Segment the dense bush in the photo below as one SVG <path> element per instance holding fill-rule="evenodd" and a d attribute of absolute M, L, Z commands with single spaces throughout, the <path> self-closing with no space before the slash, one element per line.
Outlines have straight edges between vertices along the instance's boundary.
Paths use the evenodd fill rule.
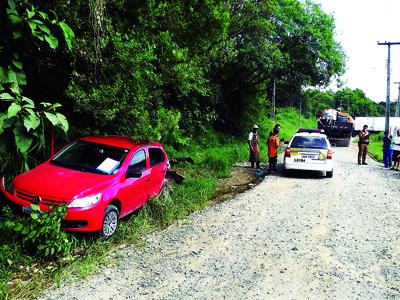
<path fill-rule="evenodd" d="M 274 80 L 277 85 L 277 106 L 297 105 L 303 86 L 327 85 L 331 76 L 340 75 L 344 69 L 344 55 L 339 45 L 334 39 L 334 19 L 322 11 L 320 6 L 308 1 L 287 0 L 261 1 L 185 1 L 181 0 L 165 1 L 138 1 L 114 0 L 62 2 L 53 0 L 40 3 L 40 10 L 55 12 L 63 27 L 68 23 L 75 34 L 75 41 L 71 44 L 71 33 L 63 40 L 62 35 L 66 31 L 52 30 L 51 41 L 57 39 L 63 47 L 41 47 L 39 52 L 32 53 L 37 47 L 30 48 L 20 47 L 20 57 L 37 57 L 33 61 L 25 60 L 27 85 L 25 89 L 27 95 L 39 99 L 56 98 L 63 106 L 63 110 L 77 134 L 124 134 L 140 139 L 153 139 L 180 145 L 187 143 L 189 137 L 200 138 L 213 125 L 217 130 L 239 136 L 254 122 L 269 115 L 271 91 Z M 12 37 L 12 27 L 5 26 L 7 35 Z M 29 45 L 37 46 L 38 42 L 28 38 Z M 20 5 L 29 5 L 29 0 L 23 0 Z"/>
<path fill-rule="evenodd" d="M 0 239 L 4 245 L 9 245 L 6 247 L 16 247 L 15 245 L 21 245 L 25 253 L 40 256 L 54 256 L 68 252 L 71 248 L 72 242 L 65 232 L 61 231 L 61 222 L 65 215 L 66 209 L 65 205 L 54 206 L 51 210 L 44 212 L 40 211 L 38 205 L 30 205 L 36 212 L 26 216 L 19 216 L 15 215 L 8 206 L 3 207 L 1 214 L 0 227 L 0 232 L 2 232 Z M 11 264 L 16 262 L 9 257 L 0 256 L 0 264 Z"/>

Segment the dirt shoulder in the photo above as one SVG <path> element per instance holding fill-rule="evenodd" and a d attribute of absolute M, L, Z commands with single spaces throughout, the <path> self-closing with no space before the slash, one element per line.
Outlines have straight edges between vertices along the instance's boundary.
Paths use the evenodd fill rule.
<path fill-rule="evenodd" d="M 229 200 L 210 207 L 187 218 L 160 232 L 154 233 L 143 238 L 144 248 L 129 246 L 109 258 L 118 261 L 117 267 L 103 267 L 100 272 L 83 281 L 49 290 L 43 295 L 42 299 L 85 299 L 89 297 L 99 299 L 194 299 L 223 298 L 235 299 L 324 298 L 366 298 L 375 299 L 400 297 L 400 275 L 399 268 L 400 254 L 399 225 L 400 203 L 398 193 L 399 173 L 384 170 L 379 163 L 369 159 L 369 166 L 357 166 L 356 161 L 356 147 L 335 148 L 335 173 L 332 179 L 322 178 L 314 174 L 287 177 L 277 176 L 268 177 L 260 184 L 252 189 Z"/>
<path fill-rule="evenodd" d="M 213 205 L 221 202 L 231 198 L 248 190 L 253 188 L 257 185 L 261 183 L 264 178 L 260 173 L 261 171 L 254 168 L 250 168 L 248 164 L 238 164 L 232 167 L 231 176 L 232 177 L 219 179 L 215 195 L 210 201 L 210 204 Z"/>

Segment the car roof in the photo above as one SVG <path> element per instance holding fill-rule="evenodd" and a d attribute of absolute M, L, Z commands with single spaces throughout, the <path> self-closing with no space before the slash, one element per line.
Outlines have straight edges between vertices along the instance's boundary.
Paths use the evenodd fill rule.
<path fill-rule="evenodd" d="M 299 136 L 311 136 L 320 137 L 327 138 L 327 136 L 325 134 L 312 132 L 313 133 L 304 132 L 300 132 L 302 133 L 297 133 L 292 137 Z"/>
<path fill-rule="evenodd" d="M 112 146 L 119 147 L 127 149 L 138 148 L 142 146 L 154 146 L 161 147 L 163 146 L 159 143 L 155 142 L 137 141 L 130 137 L 114 135 L 109 135 L 111 136 L 91 136 L 83 137 L 78 140 L 81 140 L 95 143 L 102 144 Z"/>

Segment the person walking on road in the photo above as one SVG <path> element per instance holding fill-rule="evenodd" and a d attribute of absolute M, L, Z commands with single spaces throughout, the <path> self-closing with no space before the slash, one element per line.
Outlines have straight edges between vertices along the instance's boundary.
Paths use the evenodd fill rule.
<path fill-rule="evenodd" d="M 254 125 L 252 131 L 249 133 L 248 140 L 250 155 L 249 160 L 251 164 L 251 168 L 254 168 L 254 164 L 256 164 L 256 166 L 259 170 L 260 166 L 259 149 L 258 145 L 259 139 L 258 129 L 260 128 L 256 125 Z"/>
<path fill-rule="evenodd" d="M 392 136 L 389 135 L 389 131 L 386 130 L 384 133 L 383 144 L 383 159 L 385 168 L 391 168 L 392 166 L 392 151 L 391 146 L 392 140 Z"/>
<path fill-rule="evenodd" d="M 393 163 L 394 167 L 396 163 L 397 162 L 400 155 L 400 130 L 399 128 L 396 132 L 395 136 L 392 139 L 392 149 L 393 151 L 392 156 Z"/>
<path fill-rule="evenodd" d="M 276 164 L 277 164 L 277 153 L 280 141 L 278 135 L 280 130 L 280 126 L 278 123 L 274 128 L 270 134 L 267 142 L 268 148 L 269 165 L 268 174 L 275 173 L 277 172 Z"/>
<path fill-rule="evenodd" d="M 359 145 L 358 160 L 358 165 L 367 165 L 366 160 L 366 156 L 368 151 L 369 137 L 370 133 L 367 131 L 368 127 L 368 125 L 365 125 L 364 124 L 362 132 L 361 130 L 358 136 L 359 138 L 358 147 Z"/>

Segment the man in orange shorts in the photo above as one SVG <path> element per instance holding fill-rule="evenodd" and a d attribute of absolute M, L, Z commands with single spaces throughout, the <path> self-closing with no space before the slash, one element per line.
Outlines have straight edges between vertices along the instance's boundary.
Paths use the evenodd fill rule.
<path fill-rule="evenodd" d="M 280 125 L 276 124 L 274 128 L 270 134 L 267 142 L 268 148 L 269 165 L 268 174 L 275 173 L 277 172 L 277 167 L 276 169 L 278 151 L 279 143 L 280 143 L 278 135 L 280 130 Z"/>

